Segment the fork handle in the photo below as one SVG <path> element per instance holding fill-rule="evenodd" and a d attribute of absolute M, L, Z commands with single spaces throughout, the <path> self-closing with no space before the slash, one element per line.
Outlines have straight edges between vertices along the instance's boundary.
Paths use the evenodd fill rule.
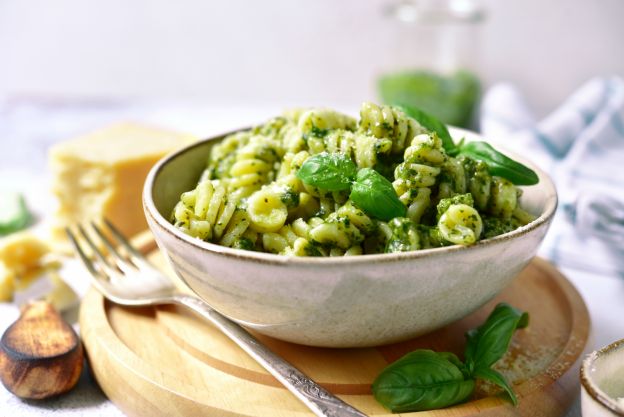
<path fill-rule="evenodd" d="M 310 409 L 315 415 L 323 417 L 366 417 L 366 415 L 338 398 L 322 387 L 317 384 L 294 366 L 270 350 L 241 326 L 220 314 L 199 298 L 192 296 L 183 295 L 175 298 L 176 302 L 189 308 L 208 320 L 225 334 L 269 372 Z"/>

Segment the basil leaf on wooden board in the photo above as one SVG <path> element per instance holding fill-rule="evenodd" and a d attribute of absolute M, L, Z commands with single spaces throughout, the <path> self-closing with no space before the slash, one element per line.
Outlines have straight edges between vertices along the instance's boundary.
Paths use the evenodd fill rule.
<path fill-rule="evenodd" d="M 350 198 L 357 207 L 361 209 L 370 216 L 382 220 L 387 221 L 397 217 L 404 217 L 406 213 L 406 206 L 399 199 L 391 183 L 383 176 L 373 169 L 369 168 L 364 168 L 358 171 L 355 182 L 352 183 Z"/>
<path fill-rule="evenodd" d="M 481 141 L 463 143 L 459 149 L 459 155 L 464 155 L 476 160 L 480 160 L 484 162 L 488 165 L 488 170 L 491 175 L 500 176 L 510 181 L 516 185 L 533 185 L 538 183 L 539 179 L 537 175 L 533 170 L 518 162 L 506 156 L 495 149 L 488 143 Z"/>
<path fill-rule="evenodd" d="M 429 350 L 417 350 L 406 355 L 383 370 L 373 383 L 372 390 L 377 401 L 387 408 L 394 412 L 420 411 L 446 407 L 466 400 L 472 393 L 474 389 L 474 380 L 470 379 L 466 380 L 457 364 L 462 364 L 457 357 L 449 353 L 439 353 Z"/>
<path fill-rule="evenodd" d="M 448 155 L 453 156 L 457 154 L 458 150 L 445 124 L 431 115 L 413 106 L 403 104 L 398 106 L 404 113 L 415 120 L 424 127 L 430 131 L 435 132 L 442 141 L 442 145 Z"/>
<path fill-rule="evenodd" d="M 474 390 L 476 378 L 488 381 L 503 388 L 515 406 L 518 401 L 511 386 L 498 371 L 491 369 L 491 365 L 500 359 L 508 348 L 512 335 L 516 329 L 526 327 L 529 319 L 528 314 L 520 311 L 505 303 L 499 303 L 483 325 L 466 333 L 468 341 L 465 352 L 465 363 L 461 362 L 454 353 L 444 352 L 438 353 L 430 350 L 420 349 L 406 355 L 383 370 L 373 383 L 372 390 L 377 401 L 394 412 L 419 411 L 446 407 L 466 400 Z"/>
<path fill-rule="evenodd" d="M 499 303 L 489 316 L 484 324 L 475 329 L 466 332 L 467 344 L 465 351 L 465 361 L 469 371 L 473 373 L 477 370 L 488 369 L 503 356 L 508 349 L 513 334 L 516 329 L 526 327 L 529 321 L 529 317 L 527 313 L 519 310 L 505 303 Z"/>
<path fill-rule="evenodd" d="M 506 380 L 504 376 L 496 370 L 489 368 L 477 368 L 474 372 L 474 377 L 491 382 L 505 390 L 514 406 L 518 404 L 517 398 L 512 388 Z"/>
<path fill-rule="evenodd" d="M 305 183 L 319 188 L 323 190 L 334 191 L 346 190 L 350 188 L 352 182 L 356 176 L 357 167 L 353 161 L 346 155 L 339 153 L 330 153 L 324 152 L 309 157 L 303 164 L 297 173 L 297 177 Z"/>

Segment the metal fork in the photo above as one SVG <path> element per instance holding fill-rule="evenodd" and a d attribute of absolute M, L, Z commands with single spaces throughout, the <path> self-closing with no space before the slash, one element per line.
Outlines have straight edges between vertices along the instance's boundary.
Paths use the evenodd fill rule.
<path fill-rule="evenodd" d="M 127 240 L 108 220 L 104 220 L 103 224 L 117 242 L 109 238 L 97 224 L 90 222 L 93 232 L 101 240 L 109 255 L 104 253 L 81 225 L 77 226 L 79 233 L 90 249 L 91 257 L 87 254 L 79 242 L 77 236 L 69 227 L 65 230 L 77 253 L 93 278 L 92 283 L 106 298 L 115 303 L 128 306 L 144 306 L 164 304 L 174 304 L 186 306 L 208 320 L 219 329 L 260 364 L 318 416 L 335 417 L 366 417 L 366 415 L 335 396 L 317 384 L 288 362 L 270 350 L 239 325 L 220 314 L 199 298 L 183 293 L 176 289 L 171 280 L 150 264 L 144 256 L 130 244 Z M 125 250 L 125 256 L 117 249 L 118 245 Z"/>

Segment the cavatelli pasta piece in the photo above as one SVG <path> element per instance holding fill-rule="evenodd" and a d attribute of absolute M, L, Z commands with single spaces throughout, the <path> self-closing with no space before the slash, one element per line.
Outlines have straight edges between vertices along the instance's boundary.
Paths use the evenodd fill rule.
<path fill-rule="evenodd" d="M 420 237 L 414 222 L 407 218 L 396 218 L 387 223 L 391 234 L 386 241 L 385 253 L 404 252 L 420 249 Z"/>
<path fill-rule="evenodd" d="M 438 228 L 442 237 L 446 240 L 459 245 L 469 245 L 475 243 L 480 237 L 483 227 L 483 223 L 478 211 L 474 208 L 466 204 L 452 204 L 441 216 L 438 222 Z"/>
<path fill-rule="evenodd" d="M 491 190 L 492 176 L 489 174 L 487 165 L 483 162 L 474 160 L 463 156 L 458 159 L 464 168 L 467 185 L 467 190 L 473 195 L 475 206 L 478 210 L 483 211 L 487 208 L 490 198 Z"/>
<path fill-rule="evenodd" d="M 455 194 L 462 194 L 466 193 L 467 187 L 466 177 L 464 168 L 460 161 L 454 158 L 448 158 L 441 167 L 440 181 L 438 188 L 438 198 L 448 198 Z"/>
<path fill-rule="evenodd" d="M 280 195 L 266 187 L 253 193 L 249 198 L 247 202 L 247 212 L 249 216 L 250 226 L 253 230 L 264 233 L 269 232 L 276 232 L 285 224 L 288 214 L 287 206 L 281 199 Z"/>
<path fill-rule="evenodd" d="M 355 226 L 345 223 L 337 219 L 325 222 L 315 227 L 310 230 L 310 235 L 313 240 L 326 247 L 336 247 L 346 249 L 363 240 L 363 237 L 359 231 Z"/>
<path fill-rule="evenodd" d="M 311 225 L 310 229 L 307 231 L 307 235 L 311 241 L 327 248 L 339 248 L 346 253 L 350 248 L 359 247 L 357 250 L 362 250 L 361 245 L 366 238 L 374 237 L 378 240 L 385 242 L 384 236 L 380 234 L 378 227 L 378 223 L 372 219 L 359 209 L 349 200 L 343 205 L 339 207 L 325 219 L 316 225 Z M 349 254 L 353 254 L 356 249 L 353 249 Z"/>
<path fill-rule="evenodd" d="M 249 222 L 242 210 L 237 210 L 237 202 L 226 197 L 227 190 L 224 184 L 217 180 L 202 180 L 194 190 L 184 193 L 174 209 L 173 216 L 174 225 L 192 236 L 197 237 L 203 240 L 217 242 L 225 246 L 232 246 L 237 238 L 243 234 L 248 227 Z"/>
<path fill-rule="evenodd" d="M 503 218 L 504 219 L 510 219 L 517 205 L 517 194 L 516 187 L 508 180 L 498 177 L 493 177 L 492 180 L 490 199 L 487 211 L 494 216 Z"/>
<path fill-rule="evenodd" d="M 365 133 L 373 136 L 377 138 L 383 138 L 390 139 L 392 143 L 391 151 L 394 153 L 402 153 L 413 137 L 419 134 L 428 132 L 424 128 L 413 119 L 407 116 L 399 109 L 388 106 L 379 106 L 373 103 L 367 102 L 362 104 L 360 112 L 360 130 Z"/>
<path fill-rule="evenodd" d="M 350 116 L 341 113 L 334 110 L 320 108 L 322 109 L 313 109 L 303 112 L 299 117 L 297 123 L 300 130 L 303 136 L 312 136 L 321 137 L 325 135 L 328 130 L 339 129 L 355 131 L 357 123 L 355 119 Z"/>
<path fill-rule="evenodd" d="M 404 161 L 395 168 L 393 186 L 399 198 L 408 208 L 407 214 L 410 220 L 416 223 L 420 222 L 431 201 L 431 189 L 436 183 L 438 177 L 442 171 L 441 167 L 450 159 L 444 152 L 440 139 L 434 134 L 416 135 L 404 152 Z"/>
<path fill-rule="evenodd" d="M 430 206 L 431 202 L 430 196 L 432 191 L 429 188 L 423 187 L 410 190 L 407 198 L 401 199 L 407 206 L 407 217 L 415 223 L 420 223 L 422 217 Z"/>
<path fill-rule="evenodd" d="M 265 251 L 278 254 L 286 251 L 290 246 L 287 239 L 281 235 L 277 233 L 274 232 L 262 233 L 262 245 Z"/>

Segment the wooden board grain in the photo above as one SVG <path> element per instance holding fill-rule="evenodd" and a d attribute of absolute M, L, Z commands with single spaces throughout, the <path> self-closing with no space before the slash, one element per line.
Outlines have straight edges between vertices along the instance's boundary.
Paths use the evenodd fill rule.
<path fill-rule="evenodd" d="M 130 416 L 308 416 L 312 414 L 271 376 L 209 323 L 178 307 L 124 308 L 106 301 L 93 289 L 83 300 L 80 318 L 81 331 L 93 374 L 108 397 Z M 473 416 L 514 416 L 557 417 L 563 415 L 578 391 L 578 366 L 589 336 L 590 324 L 587 308 L 575 288 L 553 267 L 543 260 L 535 259 L 500 295 L 473 314 L 431 334 L 406 342 L 374 348 L 352 349 L 332 349 L 301 346 L 257 335 L 265 344 L 342 399 L 372 416 L 388 416 L 393 415 L 376 403 L 370 392 L 371 383 L 384 366 L 416 348 L 452 351 L 460 355 L 464 347 L 464 332 L 482 323 L 497 302 L 505 301 L 530 313 L 531 323 L 528 328 L 516 333 L 509 352 L 497 366 L 513 383 L 521 404 L 513 408 L 492 386 L 480 385 L 470 402 L 446 409 L 416 413 L 393 414 L 428 417 Z M 150 258 L 163 269 L 167 268 L 157 250 Z"/>

